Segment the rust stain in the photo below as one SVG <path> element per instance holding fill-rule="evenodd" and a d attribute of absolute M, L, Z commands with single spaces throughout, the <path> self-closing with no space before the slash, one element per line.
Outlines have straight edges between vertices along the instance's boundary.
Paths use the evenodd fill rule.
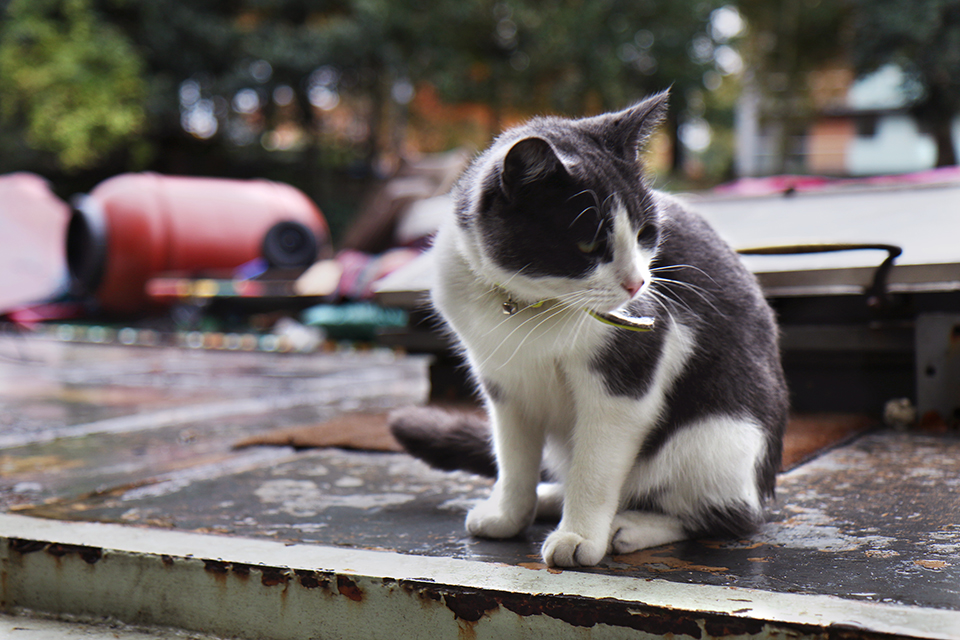
<path fill-rule="evenodd" d="M 763 542 L 752 542 L 748 540 L 744 540 L 734 543 L 722 540 L 699 540 L 699 544 L 710 549 L 717 550 L 735 549 L 738 550 L 751 550 L 759 548 L 768 544 Z"/>
<path fill-rule="evenodd" d="M 751 557 L 746 559 L 750 562 L 761 563 L 768 563 L 773 561 L 773 559 L 769 557 Z"/>
<path fill-rule="evenodd" d="M 357 584 L 347 577 L 342 575 L 337 577 L 337 586 L 338 592 L 353 601 L 358 603 L 362 602 L 364 598 L 364 594 Z"/>
<path fill-rule="evenodd" d="M 8 542 L 10 549 L 22 555 L 38 552 L 46 548 L 49 543 L 39 541 L 14 538 L 10 538 Z"/>
<path fill-rule="evenodd" d="M 458 640 L 476 640 L 478 636 L 475 628 L 477 623 L 475 622 L 469 622 L 458 619 L 456 621 L 458 625 Z"/>
<path fill-rule="evenodd" d="M 204 570 L 213 577 L 216 582 L 222 587 L 226 587 L 227 581 L 227 577 L 231 568 L 230 564 L 221 560 L 203 560 L 204 564 Z"/>
<path fill-rule="evenodd" d="M 544 563 L 536 562 L 524 562 L 517 565 L 526 569 L 537 570 L 545 570 L 549 573 L 554 574 L 559 574 L 563 572 L 563 570 L 555 567 L 550 567 Z"/>
<path fill-rule="evenodd" d="M 947 562 L 940 560 L 915 560 L 913 563 L 924 568 L 934 570 L 938 570 L 943 569 L 949 566 Z"/>
<path fill-rule="evenodd" d="M 499 608 L 500 604 L 498 600 L 492 596 L 474 591 L 461 591 L 457 593 L 447 593 L 443 595 L 444 604 L 452 611 L 457 619 L 472 623 L 477 622 L 488 612 Z"/>
<path fill-rule="evenodd" d="M 703 637 L 701 627 L 696 618 L 680 613 L 665 612 L 645 607 L 627 606 L 622 602 L 612 599 L 594 599 L 572 596 L 547 597 L 543 596 L 516 596 L 505 594 L 500 602 L 504 608 L 522 617 L 545 615 L 575 627 L 591 628 L 600 623 L 668 637 L 686 636 L 699 640 Z"/>
<path fill-rule="evenodd" d="M 766 629 L 766 625 L 763 621 L 740 618 L 734 618 L 722 617 L 724 618 L 710 619 L 705 621 L 704 629 L 709 637 L 717 638 L 743 635 L 759 637 L 768 637 L 773 635 Z"/>
<path fill-rule="evenodd" d="M 675 546 L 670 546 L 643 550 L 620 556 L 614 556 L 616 561 L 635 566 L 642 566 L 659 573 L 670 573 L 680 571 L 697 571 L 715 574 L 728 572 L 728 567 L 715 567 L 697 564 L 669 555 L 675 550 Z"/>
<path fill-rule="evenodd" d="M 97 563 L 103 557 L 103 550 L 99 548 L 77 545 L 62 544 L 57 543 L 48 545 L 46 552 L 58 559 L 68 555 L 77 555 L 88 564 L 92 565 Z"/>
<path fill-rule="evenodd" d="M 415 581 L 400 581 L 399 585 L 409 595 L 419 597 L 424 607 L 441 603 L 453 612 L 459 627 L 459 638 L 474 638 L 475 627 L 482 618 L 499 609 L 507 610 L 520 617 L 545 616 L 576 627 L 591 628 L 600 623 L 616 627 L 627 628 L 670 637 L 688 637 L 700 640 L 703 636 L 701 625 L 703 619 L 685 614 L 632 605 L 613 599 L 593 599 L 576 596 L 551 596 L 518 594 L 500 591 L 481 591 L 447 587 Z M 724 625 L 731 630 L 740 628 L 742 633 L 750 632 L 750 621 L 721 616 L 708 618 L 719 628 Z"/>
<path fill-rule="evenodd" d="M 422 583 L 414 581 L 400 580 L 399 585 L 402 590 L 409 595 L 418 597 L 424 606 L 441 601 L 441 595 L 438 590 L 429 585 L 426 586 Z"/>
<path fill-rule="evenodd" d="M 242 581 L 246 581 L 249 580 L 250 574 L 253 567 L 252 565 L 241 563 L 232 563 L 231 566 L 233 574 Z"/>
<path fill-rule="evenodd" d="M 230 564 L 220 560 L 203 560 L 204 564 L 204 568 L 206 572 L 219 576 L 224 576 L 230 571 Z"/>
<path fill-rule="evenodd" d="M 261 574 L 261 584 L 264 586 L 271 587 L 281 585 L 285 585 L 290 581 L 290 576 L 286 569 L 274 567 L 259 567 Z"/>
<path fill-rule="evenodd" d="M 295 575 L 297 576 L 299 584 L 306 589 L 324 588 L 325 590 L 329 590 L 329 580 L 317 572 L 309 570 L 295 570 Z"/>

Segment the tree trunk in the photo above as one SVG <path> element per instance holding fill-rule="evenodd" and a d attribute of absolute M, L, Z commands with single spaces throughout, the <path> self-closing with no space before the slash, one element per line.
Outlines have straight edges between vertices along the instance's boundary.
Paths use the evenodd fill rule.
<path fill-rule="evenodd" d="M 671 167 L 671 173 L 678 175 L 682 173 L 684 169 L 685 157 L 685 151 L 679 133 L 679 116 L 672 107 L 668 112 L 665 124 L 668 130 L 670 137 L 672 150 Z"/>
<path fill-rule="evenodd" d="M 948 116 L 943 117 L 938 117 L 932 124 L 932 131 L 937 149 L 937 154 L 936 167 L 952 166 L 957 164 L 957 156 L 952 134 L 952 119 Z"/>

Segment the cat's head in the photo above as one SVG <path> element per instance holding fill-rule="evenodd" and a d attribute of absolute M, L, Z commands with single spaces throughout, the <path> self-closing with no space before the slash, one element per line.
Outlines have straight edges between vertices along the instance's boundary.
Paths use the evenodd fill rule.
<path fill-rule="evenodd" d="M 666 91 L 621 112 L 581 119 L 539 118 L 503 133 L 462 178 L 456 191 L 457 222 L 468 240 L 463 248 L 475 271 L 490 283 L 503 287 L 520 301 L 557 299 L 603 312 L 619 308 L 645 291 L 651 280 L 650 266 L 661 235 L 656 201 L 644 180 L 639 151 L 666 113 Z"/>

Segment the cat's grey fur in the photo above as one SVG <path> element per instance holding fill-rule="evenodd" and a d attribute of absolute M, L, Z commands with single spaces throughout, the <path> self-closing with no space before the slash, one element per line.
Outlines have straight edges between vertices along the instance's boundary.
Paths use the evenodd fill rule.
<path fill-rule="evenodd" d="M 693 536 L 740 536 L 762 523 L 764 501 L 773 495 L 787 413 L 787 395 L 780 362 L 775 318 L 752 274 L 706 222 L 674 198 L 651 189 L 645 180 L 638 152 L 664 115 L 667 96 L 660 93 L 624 111 L 585 119 L 538 118 L 502 134 L 465 172 L 454 191 L 455 214 L 439 232 L 433 250 L 438 276 L 431 297 L 460 345 L 483 395 L 490 425 L 417 412 L 396 415 L 391 427 L 410 452 L 441 466 L 492 472 L 490 444 L 495 455 L 497 479 L 490 497 L 468 513 L 466 528 L 477 537 L 506 538 L 519 534 L 538 516 L 561 516 L 558 528 L 543 543 L 542 556 L 549 565 L 594 566 L 607 552 L 624 553 Z M 644 333 L 602 323 L 583 309 L 655 318 L 655 329 Z M 517 305 L 515 314 L 504 315 L 504 303 Z"/>

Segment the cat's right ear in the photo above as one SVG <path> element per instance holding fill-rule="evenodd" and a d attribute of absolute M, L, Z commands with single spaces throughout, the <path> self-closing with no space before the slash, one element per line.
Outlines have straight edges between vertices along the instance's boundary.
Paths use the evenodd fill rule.
<path fill-rule="evenodd" d="M 551 176 L 565 171 L 564 167 L 551 146 L 541 138 L 532 137 L 523 139 L 513 145 L 504 158 L 501 174 L 501 186 L 507 198 L 512 198 L 523 186 L 537 182 Z"/>

